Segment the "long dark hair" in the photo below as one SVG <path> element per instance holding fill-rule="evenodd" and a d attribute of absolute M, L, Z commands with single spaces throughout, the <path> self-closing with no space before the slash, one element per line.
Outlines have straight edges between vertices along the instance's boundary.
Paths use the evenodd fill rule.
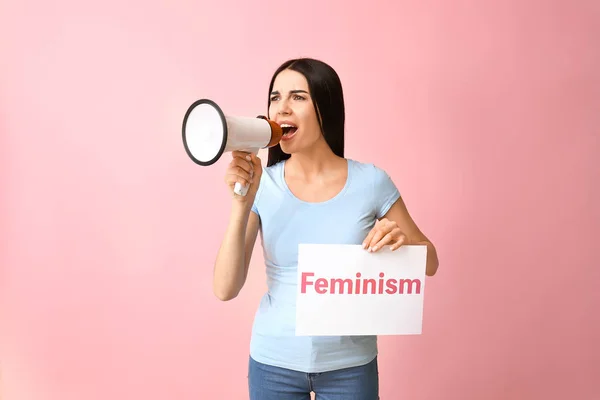
<path fill-rule="evenodd" d="M 324 137 L 334 154 L 340 157 L 344 157 L 345 110 L 342 86 L 339 76 L 333 68 L 322 61 L 309 58 L 301 58 L 285 61 L 274 73 L 269 86 L 268 106 L 270 106 L 270 96 L 277 75 L 284 70 L 289 69 L 301 73 L 307 80 L 310 94 L 312 98 L 319 124 Z M 273 165 L 290 157 L 290 155 L 283 152 L 279 144 L 269 148 L 267 166 Z"/>

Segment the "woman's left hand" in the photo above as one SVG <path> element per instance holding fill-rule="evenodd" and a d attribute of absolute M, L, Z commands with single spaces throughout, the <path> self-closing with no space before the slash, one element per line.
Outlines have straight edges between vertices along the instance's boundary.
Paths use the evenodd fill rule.
<path fill-rule="evenodd" d="M 379 250 L 384 246 L 389 245 L 391 250 L 394 251 L 404 244 L 408 244 L 408 238 L 400 229 L 396 222 L 383 218 L 384 219 L 378 220 L 363 242 L 363 248 L 367 249 L 370 252 L 375 252 Z"/>

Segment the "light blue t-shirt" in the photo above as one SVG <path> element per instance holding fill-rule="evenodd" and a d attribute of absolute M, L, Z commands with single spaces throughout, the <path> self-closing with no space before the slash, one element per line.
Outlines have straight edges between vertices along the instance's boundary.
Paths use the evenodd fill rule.
<path fill-rule="evenodd" d="M 253 325 L 250 349 L 251 357 L 261 363 L 304 372 L 322 372 L 366 364 L 377 356 L 377 336 L 312 337 L 295 335 L 295 309 L 297 278 L 298 245 L 302 243 L 325 244 L 360 244 L 374 225 L 377 219 L 382 217 L 401 195 L 386 172 L 372 164 L 367 164 L 348 159 L 348 176 L 345 186 L 337 195 L 328 201 L 313 203 L 302 201 L 292 194 L 284 179 L 285 160 L 264 169 L 252 209 L 261 219 L 260 234 L 262 241 L 267 277 L 267 291 L 260 301 Z"/>

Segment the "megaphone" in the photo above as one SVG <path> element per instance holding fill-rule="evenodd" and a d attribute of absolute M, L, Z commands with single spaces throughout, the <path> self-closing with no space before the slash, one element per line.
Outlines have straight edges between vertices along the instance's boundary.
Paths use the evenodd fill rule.
<path fill-rule="evenodd" d="M 203 166 L 209 166 L 215 163 L 226 152 L 238 150 L 256 154 L 261 149 L 278 145 L 283 135 L 282 128 L 275 122 L 261 115 L 254 117 L 227 116 L 216 103 L 209 99 L 200 99 L 191 104 L 186 112 L 183 120 L 182 135 L 184 147 L 187 154 L 196 164 Z M 241 196 L 246 196 L 249 186 L 243 186 L 237 182 L 234 187 L 234 192 Z"/>

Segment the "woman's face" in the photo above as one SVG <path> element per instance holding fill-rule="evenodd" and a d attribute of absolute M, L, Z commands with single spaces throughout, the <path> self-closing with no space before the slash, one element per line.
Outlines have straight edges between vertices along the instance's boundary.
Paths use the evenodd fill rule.
<path fill-rule="evenodd" d="M 301 73 L 287 69 L 277 75 L 270 96 L 269 117 L 284 128 L 284 135 L 280 143 L 283 152 L 289 154 L 300 152 L 313 146 L 317 141 L 323 139 L 306 79 Z"/>

